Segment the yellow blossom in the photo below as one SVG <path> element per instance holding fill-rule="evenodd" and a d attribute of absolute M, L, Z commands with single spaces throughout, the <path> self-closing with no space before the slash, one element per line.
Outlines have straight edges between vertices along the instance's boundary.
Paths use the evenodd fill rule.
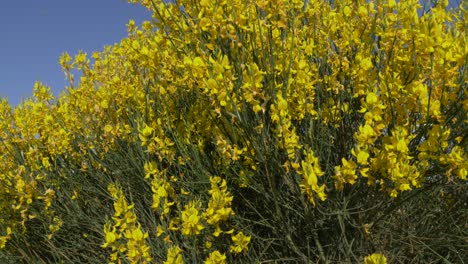
<path fill-rule="evenodd" d="M 367 264 L 386 264 L 387 262 L 387 260 L 385 256 L 381 254 L 377 253 L 374 253 L 374 254 L 367 256 L 364 259 L 364 263 Z"/>
<path fill-rule="evenodd" d="M 216 251 L 211 252 L 207 258 L 204 263 L 207 264 L 222 264 L 226 263 L 226 256 L 223 254 L 216 250 Z"/>
<path fill-rule="evenodd" d="M 167 253 L 167 257 L 166 261 L 162 262 L 165 264 L 183 264 L 182 250 L 177 246 L 172 246 L 168 249 Z"/>
<path fill-rule="evenodd" d="M 200 223 L 201 219 L 200 214 L 199 216 L 199 211 L 195 202 L 192 202 L 185 206 L 185 207 L 183 211 L 182 212 L 182 227 L 181 231 L 183 235 L 188 235 L 186 236 L 194 235 L 198 235 L 204 228 L 204 226 Z"/>
<path fill-rule="evenodd" d="M 249 236 L 244 235 L 243 232 L 240 232 L 236 235 L 232 235 L 231 237 L 234 244 L 235 245 L 230 246 L 230 251 L 237 254 L 242 252 L 243 251 L 247 250 L 248 244 L 250 243 L 251 237 Z"/>

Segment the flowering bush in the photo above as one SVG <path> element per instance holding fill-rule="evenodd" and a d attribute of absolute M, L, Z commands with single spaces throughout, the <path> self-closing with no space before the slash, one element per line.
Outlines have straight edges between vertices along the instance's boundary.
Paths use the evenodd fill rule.
<path fill-rule="evenodd" d="M 304 262 L 325 261 L 380 263 L 441 259 L 457 261 L 468 255 L 466 244 L 467 159 L 467 63 L 468 47 L 466 6 L 448 10 L 446 0 L 424 9 L 417 0 L 395 1 L 212 0 L 193 1 L 131 0 L 146 6 L 154 18 L 138 27 L 132 20 L 128 24 L 128 36 L 119 43 L 91 55 L 81 52 L 72 57 L 66 53 L 60 57 L 60 63 L 71 84 L 55 99 L 49 88 L 37 82 L 32 97 L 13 109 L 4 98 L 0 103 L 0 183 L 0 258 L 29 263 L 51 262 L 84 263 L 181 263 L 203 262 L 210 263 L 276 261 Z M 74 79 L 73 70 L 82 71 L 78 81 Z"/>

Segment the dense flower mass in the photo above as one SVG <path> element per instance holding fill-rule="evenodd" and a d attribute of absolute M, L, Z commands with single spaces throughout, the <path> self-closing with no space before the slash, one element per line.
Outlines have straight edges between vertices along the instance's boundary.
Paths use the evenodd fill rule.
<path fill-rule="evenodd" d="M 427 186 L 466 185 L 468 172 L 467 135 L 468 100 L 466 96 L 468 44 L 466 6 L 448 10 L 448 1 L 439 1 L 429 8 L 423 7 L 419 0 L 395 1 L 258 0 L 201 0 L 128 0 L 147 7 L 153 18 L 138 27 L 133 20 L 127 24 L 128 36 L 119 43 L 91 55 L 80 52 L 73 57 L 65 52 L 58 61 L 71 84 L 56 98 L 50 89 L 39 82 L 34 85 L 32 97 L 13 108 L 6 99 L 0 99 L 0 248 L 14 255 L 22 245 L 28 247 L 28 239 L 37 239 L 39 245 L 68 245 L 61 232 L 76 232 L 84 244 L 101 244 L 95 250 L 112 263 L 189 262 L 224 263 L 238 259 L 254 261 L 293 255 L 292 261 L 327 258 L 324 252 L 333 252 L 331 243 L 322 245 L 318 229 L 335 230 L 346 232 L 343 222 L 356 217 L 348 232 L 357 232 L 356 226 L 366 226 L 362 236 L 367 238 L 385 215 L 374 218 L 344 211 L 362 208 L 365 202 L 350 204 L 359 192 L 371 202 L 380 193 L 394 200 Z M 73 210 L 82 210 L 74 217 L 96 217 L 95 227 L 75 228 L 82 223 L 69 217 Z M 382 254 L 365 257 L 365 263 L 387 263 Z M 66 255 L 50 255 L 42 255 L 45 261 L 64 260 Z M 322 212 L 336 200 L 339 206 L 327 213 Z M 354 243 L 346 240 L 345 253 Z M 314 221 L 321 212 L 325 220 Z M 361 259 L 372 252 L 359 252 Z M 358 258 L 354 255 L 345 260 L 352 262 Z M 315 257 L 306 251 L 315 248 Z M 76 80 L 74 70 L 82 71 Z M 444 198 L 453 205 L 454 198 Z"/>

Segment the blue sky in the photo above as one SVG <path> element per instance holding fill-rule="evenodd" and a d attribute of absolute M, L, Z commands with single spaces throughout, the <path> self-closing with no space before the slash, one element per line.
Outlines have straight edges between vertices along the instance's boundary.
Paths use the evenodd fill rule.
<path fill-rule="evenodd" d="M 24 98 L 31 95 L 34 82 L 38 80 L 51 87 L 56 96 L 67 84 L 58 62 L 59 55 L 66 51 L 72 56 L 77 53 L 80 49 L 89 54 L 96 50 L 102 50 L 105 45 L 110 45 L 119 41 L 127 35 L 126 25 L 130 19 L 134 19 L 140 26 L 142 21 L 150 19 L 150 13 L 144 8 L 138 5 L 129 4 L 124 0 L 81 0 L 77 1 L 65 0 L 25 0 L 21 1 L 2 1 L 0 11 L 0 97 L 7 96 L 10 103 L 16 105 Z"/>
<path fill-rule="evenodd" d="M 102 50 L 105 45 L 110 45 L 119 41 L 126 36 L 126 25 L 130 19 L 134 19 L 138 24 L 150 18 L 149 12 L 141 6 L 129 4 L 124 0 L 25 0 L 21 1 L 2 1 L 0 11 L 0 97 L 7 96 L 11 105 L 17 105 L 22 99 L 32 94 L 32 88 L 36 79 L 51 87 L 56 96 L 67 84 L 58 62 L 59 55 L 68 51 L 73 57 L 80 49 L 89 54 L 93 51 Z M 461 0 L 450 0 L 451 6 Z"/>

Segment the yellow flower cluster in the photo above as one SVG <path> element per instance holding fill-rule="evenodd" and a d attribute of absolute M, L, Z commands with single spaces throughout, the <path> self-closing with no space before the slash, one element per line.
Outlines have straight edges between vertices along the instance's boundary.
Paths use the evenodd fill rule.
<path fill-rule="evenodd" d="M 133 210 L 134 206 L 128 204 L 121 188 L 111 184 L 108 189 L 114 201 L 113 208 L 114 206 L 115 213 L 112 218 L 114 223 L 106 223 L 104 226 L 104 230 L 105 242 L 102 246 L 104 249 L 109 247 L 113 250 L 110 256 L 110 263 L 120 263 L 122 256 L 124 256 L 131 263 L 150 263 L 152 259 L 150 255 L 150 248 L 145 241 L 148 237 L 148 233 L 143 231 Z"/>
<path fill-rule="evenodd" d="M 216 229 L 214 235 L 217 236 L 221 233 L 220 224 L 228 220 L 228 218 L 234 214 L 233 210 L 231 208 L 231 204 L 233 197 L 227 189 L 227 185 L 225 180 L 223 180 L 219 177 L 210 177 L 211 186 L 211 190 L 209 192 L 211 195 L 204 217 L 207 223 L 215 227 Z"/>
<path fill-rule="evenodd" d="M 192 201 L 187 205 L 185 205 L 184 210 L 180 213 L 182 214 L 181 221 L 182 219 L 181 228 L 181 232 L 182 234 L 187 236 L 194 235 L 199 235 L 200 233 L 204 228 L 204 226 L 200 223 L 201 219 L 200 215 L 199 214 L 199 205 L 196 203 Z"/>
<path fill-rule="evenodd" d="M 167 254 L 167 260 L 163 263 L 166 264 L 183 264 L 184 262 L 183 263 L 182 250 L 177 246 L 172 246 L 168 249 Z"/>
<path fill-rule="evenodd" d="M 326 185 L 318 186 L 318 177 L 322 176 L 323 174 L 318 163 L 318 158 L 314 156 L 314 152 L 310 150 L 306 152 L 306 159 L 301 162 L 301 166 L 302 170 L 300 173 L 303 178 L 302 182 L 300 186 L 303 192 L 307 193 L 310 202 L 315 206 L 316 203 L 314 197 L 314 192 L 322 202 L 326 199 L 325 189 Z"/>
<path fill-rule="evenodd" d="M 384 255 L 377 253 L 375 253 L 365 257 L 364 260 L 364 264 L 385 264 L 387 263 L 387 259 Z"/>
<path fill-rule="evenodd" d="M 466 181 L 468 168 L 465 131 L 468 107 L 466 96 L 468 41 L 466 29 L 466 9 L 446 10 L 447 0 L 423 14 L 418 15 L 419 0 L 395 1 L 341 1 L 263 0 L 177 0 L 130 0 L 144 6 L 152 12 L 153 19 L 142 24 L 140 28 L 132 20 L 128 24 L 128 36 L 119 43 L 89 55 L 81 51 L 73 57 L 65 52 L 58 60 L 71 84 L 55 99 L 50 89 L 38 82 L 34 85 L 33 96 L 13 109 L 4 98 L 0 101 L 0 248 L 4 247 L 13 234 L 24 232 L 26 222 L 37 216 L 31 210 L 36 207 L 51 219 L 51 234 L 61 229 L 61 220 L 51 209 L 62 180 L 72 178 L 75 171 L 108 173 L 111 169 L 99 161 L 123 144 L 139 146 L 145 181 L 152 194 L 151 208 L 158 217 L 157 238 L 164 234 L 164 243 L 172 244 L 167 253 L 167 263 L 182 263 L 185 252 L 175 244 L 182 239 L 207 242 L 228 240 L 231 254 L 246 252 L 251 239 L 229 220 L 235 216 L 232 206 L 236 198 L 227 186 L 247 186 L 261 175 L 259 164 L 266 165 L 270 156 L 275 154 L 290 179 L 301 178 L 296 183 L 312 205 L 327 198 L 326 190 L 339 190 L 363 180 L 370 185 L 376 185 L 393 196 L 422 186 L 434 167 L 443 169 L 448 179 Z M 122 257 L 133 263 L 152 261 L 147 241 L 151 233 L 144 232 L 120 188 L 112 184 L 108 189 L 114 200 L 114 222 L 104 225 L 105 248 L 112 249 L 111 261 L 116 262 Z M 230 255 L 226 246 L 203 253 L 207 263 L 223 263 Z M 210 173 L 194 165 L 202 157 L 209 160 L 215 172 Z M 200 193 L 193 183 L 211 185 L 208 193 Z M 279 153 L 262 153 L 270 148 L 279 148 Z M 327 148 L 332 149 L 332 154 L 326 157 L 321 153 Z M 82 71 L 75 81 L 74 70 Z M 239 177 L 224 177 L 229 172 Z M 310 142 L 319 138 L 328 142 Z"/>
<path fill-rule="evenodd" d="M 213 251 L 213 253 L 212 251 L 206 260 L 205 259 L 205 264 L 222 264 L 226 263 L 226 256 L 218 251 Z"/>

